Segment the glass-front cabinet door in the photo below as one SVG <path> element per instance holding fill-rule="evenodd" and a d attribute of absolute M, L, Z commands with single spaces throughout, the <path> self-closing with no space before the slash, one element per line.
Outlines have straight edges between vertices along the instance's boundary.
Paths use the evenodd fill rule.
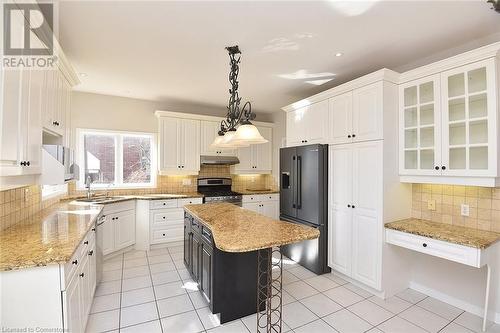
<path fill-rule="evenodd" d="M 435 75 L 426 78 L 413 81 L 400 85 L 399 97 L 400 111 L 399 117 L 400 127 L 399 141 L 400 149 L 400 174 L 405 175 L 433 175 L 440 174 L 441 152 L 441 141 L 440 88 L 440 75 Z"/>
<path fill-rule="evenodd" d="M 496 132 L 497 120 L 496 114 L 495 67 L 494 58 L 444 72 L 441 76 L 442 86 L 442 174 L 453 176 L 496 176 L 496 163 L 497 153 Z"/>

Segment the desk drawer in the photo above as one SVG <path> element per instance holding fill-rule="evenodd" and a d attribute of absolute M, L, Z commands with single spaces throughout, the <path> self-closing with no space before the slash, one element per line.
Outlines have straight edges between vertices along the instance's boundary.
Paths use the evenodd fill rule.
<path fill-rule="evenodd" d="M 448 242 L 433 239 L 408 233 L 398 231 L 390 229 L 386 229 L 386 242 L 395 245 L 423 253 L 431 255 L 459 263 L 475 267 L 481 267 L 480 256 L 480 249 L 465 246 Z"/>

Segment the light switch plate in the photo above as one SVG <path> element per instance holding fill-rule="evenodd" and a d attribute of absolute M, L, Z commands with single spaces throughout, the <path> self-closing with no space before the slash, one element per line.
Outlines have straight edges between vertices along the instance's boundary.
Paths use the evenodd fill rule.
<path fill-rule="evenodd" d="M 461 204 L 461 214 L 462 216 L 466 216 L 468 217 L 470 213 L 469 212 L 469 205 L 465 204 Z"/>
<path fill-rule="evenodd" d="M 427 202 L 427 206 L 428 210 L 436 210 L 436 201 L 434 200 L 430 200 Z"/>

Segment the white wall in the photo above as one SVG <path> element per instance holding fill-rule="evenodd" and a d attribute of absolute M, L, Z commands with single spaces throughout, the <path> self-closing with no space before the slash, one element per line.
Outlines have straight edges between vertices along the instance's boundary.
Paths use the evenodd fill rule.
<path fill-rule="evenodd" d="M 207 115 L 214 116 L 225 116 L 226 112 L 226 107 L 216 107 L 185 103 L 162 103 L 136 99 L 106 95 L 82 92 L 72 92 L 72 128 L 84 128 L 118 130 L 127 131 L 150 132 L 156 133 L 158 125 L 154 112 L 159 110 Z M 257 121 L 272 121 L 272 116 L 269 114 L 257 113 Z"/>

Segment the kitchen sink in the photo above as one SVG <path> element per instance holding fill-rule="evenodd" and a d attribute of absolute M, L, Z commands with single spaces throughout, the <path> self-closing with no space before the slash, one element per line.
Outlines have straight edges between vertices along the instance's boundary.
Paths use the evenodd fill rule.
<path fill-rule="evenodd" d="M 125 197 L 120 196 L 110 196 L 108 197 L 98 197 L 86 198 L 78 199 L 75 201 L 94 203 L 104 203 L 110 201 L 111 201 L 117 200 Z"/>

